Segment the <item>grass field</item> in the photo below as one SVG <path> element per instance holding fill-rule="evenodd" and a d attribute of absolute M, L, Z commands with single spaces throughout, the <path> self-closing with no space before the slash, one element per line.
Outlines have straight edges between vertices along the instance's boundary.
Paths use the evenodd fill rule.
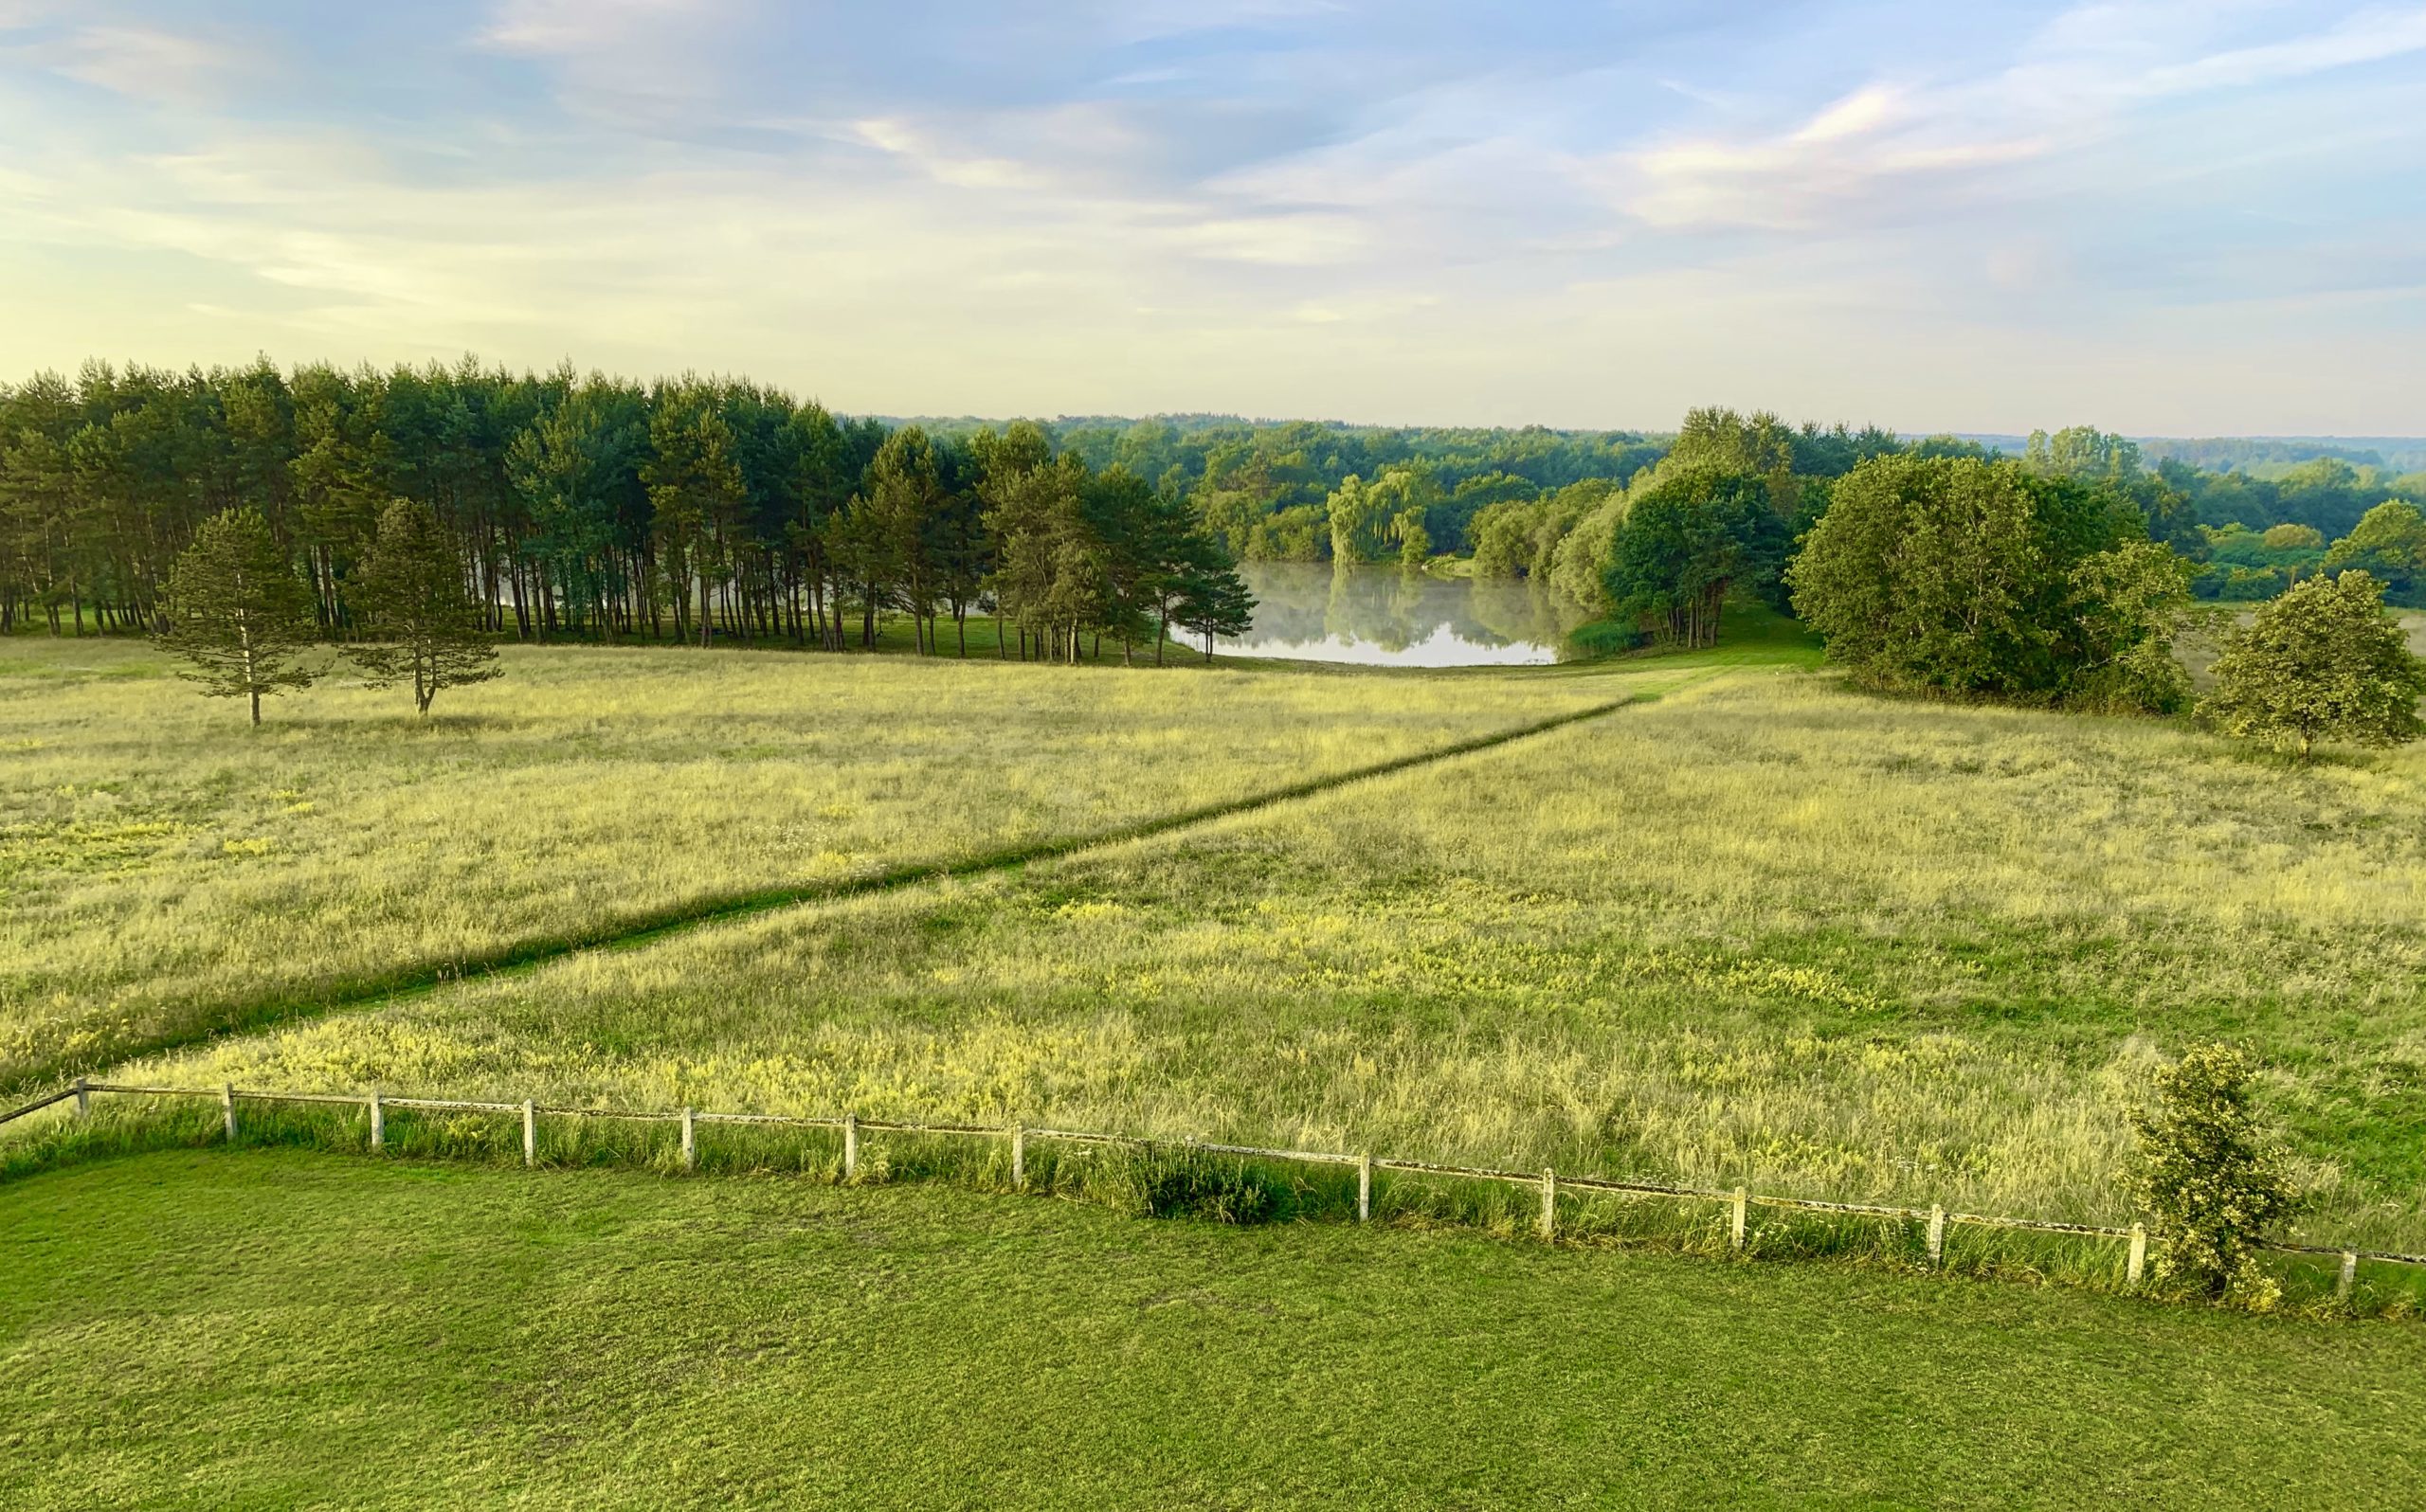
<path fill-rule="evenodd" d="M 840 1189 L 785 1180 L 676 1181 L 623 1173 L 516 1173 L 253 1150 L 161 1154 L 61 1170 L 0 1186 L 0 1502 L 13 1507 L 866 1505 L 910 1507 L 1735 1506 L 2412 1506 L 2426 1477 L 2426 1336 L 2412 1328 L 2268 1321 L 2093 1296 L 1819 1266 L 1729 1266 L 1637 1253 L 1503 1244 L 1467 1233 L 1128 1222 L 1088 1206 L 920 1188 Z"/>
<path fill-rule="evenodd" d="M 737 896 L 833 884 L 1125 825 L 1417 753 L 1620 696 L 1595 675 L 1389 677 L 1174 667 L 1159 674 L 950 660 L 642 649 L 507 649 L 503 681 L 448 693 L 425 725 L 407 699 L 335 681 L 272 702 L 266 726 L 249 729 L 239 705 L 198 697 L 163 657 L 137 642 L 20 638 L 0 646 L 0 1089 L 92 1065 L 285 1007 L 569 937 L 612 932 Z"/>
<path fill-rule="evenodd" d="M 2426 1249 L 2426 752 L 2353 756 L 2301 771 L 2165 724 L 1869 701 L 1827 679 L 1752 667 L 1562 731 L 1180 832 L 1018 871 L 763 917 L 248 1037 L 138 1070 L 192 1084 L 425 1089 L 513 1099 L 1032 1122 L 1393 1154 L 2108 1222 L 2131 1219 L 2117 1181 L 2141 1074 L 2162 1054 L 2211 1035 L 2245 1038 L 2263 1053 L 2313 1202 L 2299 1233 L 2385 1248 Z"/>

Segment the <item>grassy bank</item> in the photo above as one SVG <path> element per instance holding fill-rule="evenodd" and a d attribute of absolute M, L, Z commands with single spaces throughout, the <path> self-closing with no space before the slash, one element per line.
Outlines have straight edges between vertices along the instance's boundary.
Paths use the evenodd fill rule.
<path fill-rule="evenodd" d="M 0 652 L 0 1086 L 88 1065 L 293 1003 L 551 940 L 609 933 L 718 899 L 833 884 L 1125 825 L 1383 762 L 1579 709 L 1615 695 L 1587 677 L 1343 677 L 1183 668 L 1124 674 L 995 662 L 650 649 L 508 648 L 504 681 L 448 693 L 425 724 L 403 698 L 333 682 L 275 703 L 259 731 L 229 702 L 202 699 L 139 641 L 18 639 Z"/>
<path fill-rule="evenodd" d="M 937 1191 L 495 1171 L 249 1151 L 141 1156 L 0 1186 L 0 1498 L 16 1507 L 455 1504 L 1055 1506 L 1643 1505 L 2387 1505 L 2426 1474 L 2415 1424 L 2426 1406 L 2426 1343 L 2415 1330 L 2276 1323 L 2087 1296 L 1820 1267 L 1722 1266 L 1621 1252 L 1509 1245 L 1460 1233 L 1129 1222 L 1087 1207 Z"/>

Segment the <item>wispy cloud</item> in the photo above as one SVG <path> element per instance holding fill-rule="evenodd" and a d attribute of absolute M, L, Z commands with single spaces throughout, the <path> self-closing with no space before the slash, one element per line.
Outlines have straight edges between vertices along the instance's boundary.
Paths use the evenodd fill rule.
<path fill-rule="evenodd" d="M 1929 219 L 1982 189 L 1985 171 L 2091 147 L 2122 132 L 2133 111 L 2172 98 L 2290 79 L 2426 51 L 2426 9 L 2363 12 L 2325 29 L 2249 46 L 2195 51 L 2230 8 L 2102 3 L 2069 11 L 2050 24 L 2019 59 L 2003 67 L 1939 83 L 1877 80 L 1834 100 L 1801 120 L 1763 135 L 1682 135 L 1621 156 L 1624 207 L 1654 225 L 1811 231 L 1889 218 Z"/>
<path fill-rule="evenodd" d="M 138 25 L 97 25 L 71 27 L 14 49 L 21 61 L 140 103 L 206 104 L 222 101 L 240 83 L 261 73 L 261 59 L 233 45 L 205 37 Z M 27 7 L 13 19 L 0 11 L 0 28 L 30 27 L 57 13 Z"/>

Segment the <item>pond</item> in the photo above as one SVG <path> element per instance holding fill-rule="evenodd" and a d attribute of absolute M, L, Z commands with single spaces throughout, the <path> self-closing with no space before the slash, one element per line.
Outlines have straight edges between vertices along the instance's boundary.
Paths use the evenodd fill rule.
<path fill-rule="evenodd" d="M 1388 566 L 1248 562 L 1239 570 L 1258 603 L 1248 633 L 1216 642 L 1219 651 L 1243 656 L 1377 665 L 1428 667 L 1547 664 L 1557 660 L 1564 637 L 1581 618 L 1523 579 L 1505 578 L 1445 578 Z"/>

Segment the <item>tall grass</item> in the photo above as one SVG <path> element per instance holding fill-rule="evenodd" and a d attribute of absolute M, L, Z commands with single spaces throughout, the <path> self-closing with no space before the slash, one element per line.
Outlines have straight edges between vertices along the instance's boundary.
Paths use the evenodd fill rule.
<path fill-rule="evenodd" d="M 2426 1104 L 2426 760 L 2413 750 L 2296 769 L 2163 724 L 1875 702 L 1803 675 L 1740 672 L 1584 727 L 1188 832 L 1005 874 L 764 918 L 225 1044 L 139 1073 L 293 1087 L 435 1089 L 461 1095 L 1038 1123 L 1341 1149 L 2055 1217 L 2124 1222 L 2125 1108 L 2153 1058 L 2198 1035 L 2247 1037 L 2274 1064 L 2272 1102 L 2293 1131 L 2313 1205 L 2299 1233 L 2372 1246 L 2426 1248 L 2426 1158 L 2413 1133 Z"/>
<path fill-rule="evenodd" d="M 253 1011 L 563 936 L 596 935 L 713 899 L 820 885 L 1118 827 L 1191 805 L 1219 803 L 1590 706 L 1612 695 L 1589 676 L 1344 677 L 1178 667 L 1157 674 L 995 663 L 634 649 L 507 649 L 504 681 L 448 693 L 425 724 L 404 699 L 335 681 L 277 702 L 257 732 L 229 703 L 201 699 L 139 642 L 14 640 L 0 650 L 0 1086 L 235 1022 Z"/>

